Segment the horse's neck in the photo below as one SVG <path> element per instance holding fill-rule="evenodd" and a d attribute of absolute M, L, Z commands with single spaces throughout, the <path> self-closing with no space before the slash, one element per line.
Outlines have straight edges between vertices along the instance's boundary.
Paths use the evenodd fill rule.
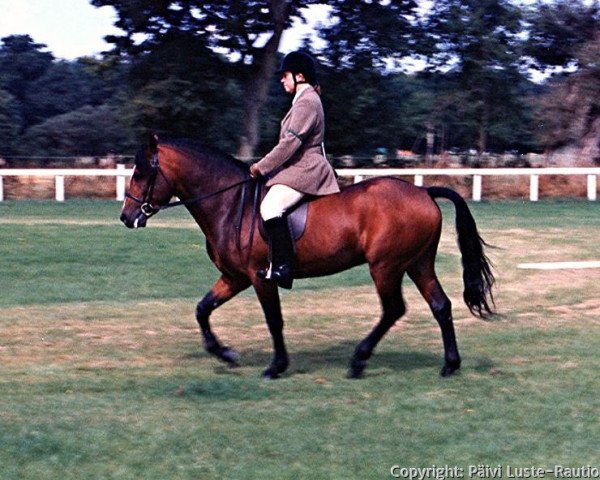
<path fill-rule="evenodd" d="M 190 202 L 187 206 L 188 210 L 202 230 L 209 242 L 219 242 L 223 236 L 230 234 L 231 227 L 235 224 L 235 217 L 238 210 L 236 203 L 240 201 L 240 190 L 242 186 L 234 186 L 244 180 L 244 173 L 235 165 L 219 165 L 216 160 L 208 161 L 200 168 L 196 165 L 188 171 L 193 173 L 183 174 L 180 183 L 183 188 L 179 198 Z"/>

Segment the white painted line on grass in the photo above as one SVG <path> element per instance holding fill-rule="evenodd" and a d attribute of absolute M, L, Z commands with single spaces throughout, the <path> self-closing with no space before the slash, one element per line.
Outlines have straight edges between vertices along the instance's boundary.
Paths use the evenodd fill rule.
<path fill-rule="evenodd" d="M 524 263 L 518 264 L 518 268 L 525 269 L 550 270 L 571 269 L 579 269 L 600 268 L 600 261 L 569 261 L 565 262 L 552 262 L 530 263 Z"/>

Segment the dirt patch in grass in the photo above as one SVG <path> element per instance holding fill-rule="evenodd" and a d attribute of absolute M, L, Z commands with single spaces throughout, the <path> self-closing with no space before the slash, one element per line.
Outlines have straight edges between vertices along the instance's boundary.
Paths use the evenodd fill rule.
<path fill-rule="evenodd" d="M 42 307 L 23 307 L 2 309 L 3 331 L 0 346 L 0 357 L 5 367 L 48 366 L 58 367 L 67 366 L 77 369 L 111 368 L 124 367 L 128 364 L 140 366 L 164 364 L 167 359 L 164 355 L 164 344 L 176 338 L 190 336 L 196 332 L 194 325 L 177 322 L 177 318 L 167 314 L 167 310 L 172 313 L 178 311 L 175 305 L 158 304 L 151 310 L 145 311 L 139 304 L 127 311 L 127 306 L 122 307 L 101 303 L 92 303 Z"/>
<path fill-rule="evenodd" d="M 170 368 L 181 362 L 192 361 L 191 355 L 202 351 L 201 339 L 194 317 L 194 302 L 176 300 L 119 305 L 98 303 L 6 308 L 1 311 L 3 326 L 0 344 L 0 361 L 5 369 L 50 368 L 85 370 L 142 367 Z M 505 329 L 510 324 L 523 324 L 534 329 L 549 329 L 584 321 L 592 325 L 600 322 L 600 300 L 593 298 L 589 285 L 600 281 L 600 272 L 566 272 L 552 277 L 536 272 L 513 277 L 498 294 L 498 308 L 503 315 L 498 322 L 484 322 L 471 316 L 459 299 L 462 287 L 457 279 L 447 279 L 448 291 L 454 302 L 454 316 L 459 338 L 471 329 L 479 331 Z M 378 298 L 371 286 L 288 293 L 283 298 L 286 338 L 295 348 L 320 346 L 332 347 L 341 342 L 358 342 L 377 323 L 380 313 Z M 216 333 L 233 347 L 267 352 L 271 351 L 270 338 L 256 298 L 243 296 L 233 300 L 216 311 L 211 320 Z M 407 280 L 405 290 L 408 313 L 392 330 L 392 335 L 404 342 L 414 342 L 440 350 L 439 329 L 427 306 L 415 288 Z"/>

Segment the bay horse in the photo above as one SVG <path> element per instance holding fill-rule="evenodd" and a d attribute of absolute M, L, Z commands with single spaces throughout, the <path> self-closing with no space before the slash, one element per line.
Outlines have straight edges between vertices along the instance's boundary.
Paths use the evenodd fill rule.
<path fill-rule="evenodd" d="M 382 312 L 379 322 L 357 346 L 350 360 L 348 377 L 360 378 L 377 344 L 391 327 L 406 312 L 402 292 L 402 281 L 406 272 L 428 304 L 441 330 L 445 360 L 440 374 L 447 377 L 459 369 L 461 363 L 454 331 L 450 301 L 436 277 L 434 264 L 441 233 L 442 214 L 434 199 L 444 197 L 455 204 L 458 245 L 462 259 L 465 303 L 473 315 L 483 318 L 494 314 L 492 290 L 494 277 L 473 217 L 464 199 L 452 189 L 438 187 L 422 188 L 392 177 L 378 177 L 346 187 L 339 193 L 314 199 L 309 203 L 305 232 L 296 245 L 295 279 L 333 274 L 367 262 L 381 304 Z M 268 245 L 261 237 L 257 217 L 258 183 L 250 177 L 248 165 L 216 149 L 186 140 L 163 141 L 152 135 L 149 143 L 139 151 L 120 219 L 129 228 L 144 227 L 148 219 L 165 207 L 185 205 L 206 237 L 208 255 L 222 275 L 197 305 L 196 314 L 206 351 L 234 366 L 240 358 L 235 351 L 223 345 L 212 331 L 209 321 L 210 313 L 248 287 L 253 286 L 263 311 L 273 341 L 274 357 L 262 377 L 275 380 L 287 369 L 289 362 L 283 335 L 283 322 L 277 285 L 260 280 L 255 272 L 267 263 Z M 180 201 L 168 203 L 174 195 Z"/>

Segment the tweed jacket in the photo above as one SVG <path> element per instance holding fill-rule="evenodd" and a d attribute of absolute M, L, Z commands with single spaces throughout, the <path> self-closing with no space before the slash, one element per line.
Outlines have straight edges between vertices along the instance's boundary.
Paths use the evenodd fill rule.
<path fill-rule="evenodd" d="M 303 193 L 320 196 L 340 192 L 333 168 L 323 154 L 322 145 L 325 125 L 323 107 L 319 96 L 313 87 L 308 87 L 301 92 L 282 121 L 278 144 L 265 156 L 256 165 L 260 173 L 267 178 L 267 186 L 278 184 L 283 184 Z"/>

